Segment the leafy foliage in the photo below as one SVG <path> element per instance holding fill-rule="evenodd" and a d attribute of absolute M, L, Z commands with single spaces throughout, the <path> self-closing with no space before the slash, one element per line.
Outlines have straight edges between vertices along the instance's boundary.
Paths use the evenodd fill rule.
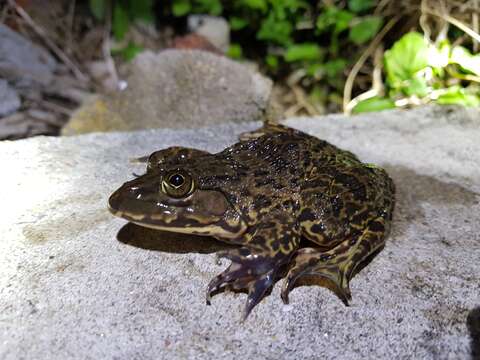
<path fill-rule="evenodd" d="M 191 14 L 208 14 L 224 17 L 229 22 L 233 41 L 226 55 L 239 60 L 245 57 L 255 59 L 270 76 L 284 78 L 289 75 L 309 93 L 308 99 L 314 101 L 332 101 L 340 103 L 347 72 L 367 44 L 373 40 L 387 20 L 373 11 L 378 4 L 378 0 L 314 1 L 298 0 L 173 0 L 169 2 L 156 1 L 157 5 L 161 3 L 162 16 L 178 19 L 182 19 Z M 434 44 L 420 33 L 410 32 L 399 39 L 384 54 L 384 89 L 373 96 L 357 103 L 352 112 L 374 111 L 392 108 L 402 104 L 416 104 L 434 101 L 443 104 L 461 104 L 467 106 L 479 106 L 480 55 L 474 55 L 465 47 L 450 44 L 447 40 Z M 96 19 L 103 20 L 107 14 L 112 14 L 112 32 L 117 42 L 122 40 L 133 22 L 140 20 L 153 22 L 155 0 L 89 0 L 90 10 Z M 115 52 L 130 60 L 142 49 L 131 42 Z M 463 36 L 461 32 L 456 37 Z"/>
<path fill-rule="evenodd" d="M 391 49 L 385 52 L 384 58 L 386 77 L 386 84 L 388 91 L 388 98 L 375 97 L 359 102 L 353 110 L 355 112 L 377 111 L 384 104 L 399 104 L 436 102 L 440 104 L 456 104 L 466 106 L 480 106 L 480 93 L 479 89 L 480 77 L 480 55 L 472 55 L 468 49 L 460 46 L 452 46 L 447 40 L 436 45 L 429 42 L 421 33 L 411 32 L 406 34 L 393 45 Z"/>
<path fill-rule="evenodd" d="M 325 88 L 320 92 L 336 92 L 341 93 L 345 77 L 344 73 L 352 58 L 348 52 L 367 43 L 376 35 L 383 23 L 382 16 L 370 16 L 367 12 L 375 6 L 376 0 L 356 0 L 327 2 L 302 0 L 235 0 L 231 1 L 213 0 L 173 0 L 163 4 L 164 16 L 182 18 L 192 14 L 202 14 L 221 15 L 229 21 L 234 42 L 226 54 L 233 58 L 249 57 L 258 61 L 269 74 L 274 77 L 298 71 L 305 72 L 301 85 L 312 91 L 318 91 L 318 83 Z M 112 31 L 115 39 L 119 41 L 123 39 L 131 23 L 138 20 L 152 21 L 154 0 L 89 0 L 91 12 L 99 20 L 104 19 L 108 6 L 112 6 Z M 123 49 L 129 59 L 138 52 L 132 43 Z M 329 44 L 325 49 L 319 44 Z"/>

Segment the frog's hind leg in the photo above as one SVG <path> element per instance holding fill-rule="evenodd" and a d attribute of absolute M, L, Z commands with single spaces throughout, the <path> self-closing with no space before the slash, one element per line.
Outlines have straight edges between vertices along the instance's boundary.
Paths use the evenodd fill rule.
<path fill-rule="evenodd" d="M 335 287 L 335 292 L 347 306 L 351 298 L 351 292 L 349 286 L 349 282 L 354 273 L 356 268 L 363 262 L 372 255 L 376 254 L 383 246 L 387 230 L 384 217 L 379 217 L 371 220 L 363 231 L 358 235 L 349 239 L 345 240 L 329 251 L 324 251 L 314 248 L 303 248 L 298 250 L 291 262 L 293 265 L 290 269 L 284 282 L 281 295 L 285 304 L 289 302 L 288 296 L 293 287 L 298 279 L 304 276 L 309 276 L 325 278 L 331 282 Z"/>

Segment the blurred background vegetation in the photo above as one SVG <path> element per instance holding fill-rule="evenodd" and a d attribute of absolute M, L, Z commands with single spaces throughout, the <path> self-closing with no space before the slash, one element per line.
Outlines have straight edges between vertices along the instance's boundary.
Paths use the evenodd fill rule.
<path fill-rule="evenodd" d="M 209 14 L 225 18 L 229 22 L 232 41 L 226 55 L 236 59 L 249 59 L 258 63 L 262 71 L 283 84 L 287 92 L 297 97 L 293 112 L 312 114 L 341 111 L 356 113 L 435 102 L 443 104 L 479 105 L 480 55 L 475 54 L 478 50 L 478 1 L 454 1 L 336 0 L 315 1 L 293 0 L 178 0 L 168 1 L 140 0 L 121 0 L 113 3 L 112 20 L 112 32 L 117 40 L 122 40 L 130 25 L 138 21 L 154 23 L 158 26 L 173 25 L 178 32 L 182 31 L 182 22 L 189 14 Z M 89 0 L 89 8 L 99 21 L 105 20 L 110 4 L 109 0 Z M 130 42 L 121 52 L 130 59 L 141 48 Z"/>
<path fill-rule="evenodd" d="M 300 115 L 314 115 L 334 112 L 355 113 L 432 103 L 480 106 L 480 57 L 478 53 L 480 0 L 329 0 L 317 1 L 295 0 L 180 0 L 166 1 L 144 0 L 79 0 L 68 2 L 65 18 L 75 13 L 75 26 L 70 26 L 68 31 L 60 31 L 50 37 L 80 64 L 84 56 L 93 58 L 105 55 L 105 48 L 100 40 L 96 47 L 92 29 L 111 40 L 107 50 L 117 65 L 131 60 L 144 49 L 158 50 L 170 46 L 173 40 L 188 33 L 187 19 L 193 14 L 204 14 L 223 18 L 228 22 L 231 40 L 227 49 L 219 51 L 230 57 L 256 67 L 275 81 L 275 93 L 283 107 L 285 116 Z M 161 34 L 162 41 L 148 41 L 148 34 L 153 31 Z M 84 38 L 88 38 L 91 49 L 81 44 Z M 33 7 L 35 2 L 22 0 Z M 79 45 L 74 47 L 76 37 Z"/>

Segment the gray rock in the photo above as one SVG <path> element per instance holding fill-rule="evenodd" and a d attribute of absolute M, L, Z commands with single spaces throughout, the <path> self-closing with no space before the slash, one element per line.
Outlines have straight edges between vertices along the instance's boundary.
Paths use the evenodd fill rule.
<path fill-rule="evenodd" d="M 226 267 L 227 261 L 217 264 L 213 252 L 222 247 L 221 243 L 208 239 L 144 230 L 111 216 L 106 209 L 107 198 L 113 190 L 142 169 L 127 160 L 172 145 L 182 145 L 217 151 L 236 140 L 236 134 L 255 128 L 259 123 L 229 124 L 195 130 L 155 130 L 127 133 L 97 134 L 64 138 L 40 138 L 0 143 L 0 159 L 3 174 L 0 207 L 0 359 L 83 359 L 87 358 L 130 359 L 250 359 L 255 358 L 278 359 L 361 359 L 468 359 L 480 350 L 480 237 L 480 112 L 473 109 L 424 108 L 411 111 L 395 111 L 364 115 L 346 119 L 342 116 L 290 119 L 287 123 L 357 153 L 363 160 L 385 166 L 396 182 L 398 193 L 393 230 L 384 250 L 352 280 L 353 303 L 347 308 L 327 289 L 314 286 L 296 288 L 291 294 L 291 305 L 282 305 L 279 284 L 254 310 L 245 323 L 240 323 L 245 294 L 222 293 L 214 297 L 211 306 L 205 306 L 205 288 L 210 279 Z"/>
<path fill-rule="evenodd" d="M 14 89 L 10 87 L 7 81 L 3 79 L 0 79 L 0 117 L 8 115 L 14 112 L 19 108 L 21 103 L 18 95 Z"/>
<path fill-rule="evenodd" d="M 127 80 L 129 86 L 123 91 L 94 99 L 83 106 L 74 114 L 62 132 L 66 135 L 97 131 L 128 130 L 165 127 L 172 128 L 192 128 L 221 123 L 261 120 L 266 116 L 272 84 L 270 80 L 242 65 L 227 58 L 198 50 L 166 50 L 157 54 L 145 52 L 137 56 L 132 66 L 131 73 Z"/>
<path fill-rule="evenodd" d="M 189 30 L 206 38 L 217 48 L 225 52 L 228 50 L 230 43 L 230 27 L 228 22 L 224 18 L 215 16 L 194 14 L 187 17 L 187 25 Z"/>
<path fill-rule="evenodd" d="M 51 83 L 53 76 L 53 72 L 56 66 L 56 61 L 47 51 L 37 46 L 5 25 L 0 24 L 0 77 L 6 78 L 17 86 L 27 88 L 31 86 L 38 85 L 46 86 Z"/>
<path fill-rule="evenodd" d="M 0 118 L 0 140 L 12 140 L 39 135 L 54 134 L 59 134 L 55 127 L 53 127 L 51 123 L 55 123 L 54 115 L 40 110 L 32 109 L 27 111 L 20 111 L 4 117 Z M 39 117 L 43 115 L 43 119 Z"/>

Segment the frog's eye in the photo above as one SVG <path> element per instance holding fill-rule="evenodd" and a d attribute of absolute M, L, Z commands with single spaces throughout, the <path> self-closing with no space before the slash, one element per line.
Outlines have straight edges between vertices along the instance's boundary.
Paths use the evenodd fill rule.
<path fill-rule="evenodd" d="M 194 190 L 195 184 L 192 178 L 189 174 L 184 171 L 180 170 L 171 171 L 164 176 L 162 181 L 161 188 L 162 192 L 168 195 L 175 198 L 182 198 L 187 196 L 191 194 Z"/>

